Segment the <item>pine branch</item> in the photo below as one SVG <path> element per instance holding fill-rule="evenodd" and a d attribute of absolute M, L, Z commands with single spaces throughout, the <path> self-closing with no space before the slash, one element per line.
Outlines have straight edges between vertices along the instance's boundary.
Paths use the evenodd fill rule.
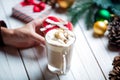
<path fill-rule="evenodd" d="M 114 13 L 120 16 L 120 5 L 114 5 L 116 6 L 112 6 L 111 9 Z"/>
<path fill-rule="evenodd" d="M 85 22 L 88 30 L 89 29 L 92 27 L 93 27 L 94 20 L 95 14 L 98 9 L 96 5 L 94 3 L 93 6 L 92 4 L 90 8 L 89 8 L 85 18 Z"/>
<path fill-rule="evenodd" d="M 76 5 L 72 8 L 71 8 L 68 10 L 69 14 L 75 14 L 76 13 L 84 7 L 86 6 L 84 5 L 89 5 L 94 3 L 90 1 L 87 2 L 83 1 L 85 2 L 74 4 Z"/>
<path fill-rule="evenodd" d="M 84 12 L 85 14 L 85 12 L 88 8 L 90 6 L 85 6 L 87 7 L 82 8 L 82 10 L 81 10 L 72 17 L 71 21 L 73 24 L 74 26 L 78 21 L 82 16 Z"/>
<path fill-rule="evenodd" d="M 85 2 L 80 5 L 77 5 L 73 8 L 69 9 L 68 13 L 70 13 L 68 15 L 72 18 L 70 18 L 72 23 L 73 23 L 74 26 L 78 21 L 85 11 L 91 7 L 92 4 L 93 6 L 93 2 L 89 1 L 91 2 Z"/>
<path fill-rule="evenodd" d="M 85 23 L 87 27 L 87 29 L 91 29 L 90 28 L 92 25 L 93 21 L 92 20 L 92 16 L 94 12 L 92 10 L 94 9 L 90 8 L 87 13 L 85 19 Z"/>

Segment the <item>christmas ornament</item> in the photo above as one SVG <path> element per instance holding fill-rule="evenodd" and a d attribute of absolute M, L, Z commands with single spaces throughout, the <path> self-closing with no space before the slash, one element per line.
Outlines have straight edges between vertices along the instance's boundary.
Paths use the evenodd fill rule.
<path fill-rule="evenodd" d="M 55 11 L 58 13 L 66 13 L 69 8 L 71 7 L 75 0 L 57 0 L 56 7 L 55 6 Z"/>
<path fill-rule="evenodd" d="M 99 20 L 103 21 L 106 20 L 110 20 L 111 16 L 109 11 L 105 9 L 101 9 L 97 11 L 95 17 L 95 21 L 101 21 Z"/>
<path fill-rule="evenodd" d="M 109 45 L 113 46 L 117 48 L 120 48 L 120 17 L 115 17 L 113 21 L 109 23 L 109 27 L 108 31 L 109 31 L 108 37 L 109 41 Z"/>
<path fill-rule="evenodd" d="M 96 22 L 95 22 L 93 26 L 94 32 L 95 34 L 100 36 L 104 35 L 104 34 L 107 29 L 107 24 L 103 21 L 98 21 Z"/>
<path fill-rule="evenodd" d="M 57 2 L 60 8 L 63 9 L 69 9 L 67 8 L 71 7 L 75 0 L 57 0 Z"/>
<path fill-rule="evenodd" d="M 114 70 L 110 71 L 109 76 L 109 80 L 120 80 L 120 56 L 116 56 L 114 59 L 112 65 L 113 63 L 113 69 Z"/>
<path fill-rule="evenodd" d="M 45 34 L 49 31 L 53 29 L 59 28 L 71 30 L 72 32 L 73 27 L 71 23 L 72 22 L 67 22 L 62 20 L 62 19 L 57 18 L 53 16 L 50 16 L 48 17 L 44 20 L 42 26 L 44 27 L 39 30 L 43 31 L 44 35 Z"/>

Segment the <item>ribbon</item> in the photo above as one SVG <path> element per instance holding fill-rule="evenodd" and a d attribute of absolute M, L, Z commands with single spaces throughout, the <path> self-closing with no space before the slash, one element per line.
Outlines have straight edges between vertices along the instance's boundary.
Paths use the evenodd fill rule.
<path fill-rule="evenodd" d="M 44 10 L 45 6 L 45 3 L 44 2 L 40 2 L 33 0 L 25 0 L 19 4 L 23 5 L 21 6 L 33 5 L 34 6 L 33 9 L 34 12 L 39 12 L 43 10 Z"/>
<path fill-rule="evenodd" d="M 40 31 L 44 31 L 55 26 L 56 25 L 60 28 L 67 30 L 69 29 L 66 27 L 65 28 L 65 24 L 69 23 L 64 21 L 56 22 L 55 21 L 48 19 L 44 20 L 48 23 L 50 23 L 50 24 L 43 28 L 40 28 Z"/>

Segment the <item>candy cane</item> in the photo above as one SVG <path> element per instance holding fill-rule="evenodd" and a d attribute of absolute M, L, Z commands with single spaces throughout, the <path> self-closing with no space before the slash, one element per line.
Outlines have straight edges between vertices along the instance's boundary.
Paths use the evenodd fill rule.
<path fill-rule="evenodd" d="M 46 19 L 46 23 L 47 22 L 51 24 L 46 26 L 47 27 L 41 28 L 40 27 L 40 31 L 44 31 L 50 28 L 51 28 L 56 25 L 61 28 L 64 29 L 68 30 L 68 28 L 64 26 L 64 25 L 68 23 L 69 22 L 62 22 L 64 21 L 58 22 L 56 22 L 52 20 L 48 19 Z"/>

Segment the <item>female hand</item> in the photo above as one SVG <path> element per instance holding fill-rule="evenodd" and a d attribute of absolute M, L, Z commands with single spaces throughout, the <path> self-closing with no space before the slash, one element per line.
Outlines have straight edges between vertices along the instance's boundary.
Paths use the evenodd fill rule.
<path fill-rule="evenodd" d="M 3 40 L 6 46 L 7 45 L 12 46 L 18 48 L 26 48 L 40 45 L 41 44 L 45 44 L 45 41 L 43 35 L 42 37 L 42 32 L 40 32 L 40 29 L 42 21 L 41 19 L 38 19 L 34 20 L 31 22 L 20 28 L 14 29 L 9 29 L 2 27 L 1 28 L 1 29 Z"/>

